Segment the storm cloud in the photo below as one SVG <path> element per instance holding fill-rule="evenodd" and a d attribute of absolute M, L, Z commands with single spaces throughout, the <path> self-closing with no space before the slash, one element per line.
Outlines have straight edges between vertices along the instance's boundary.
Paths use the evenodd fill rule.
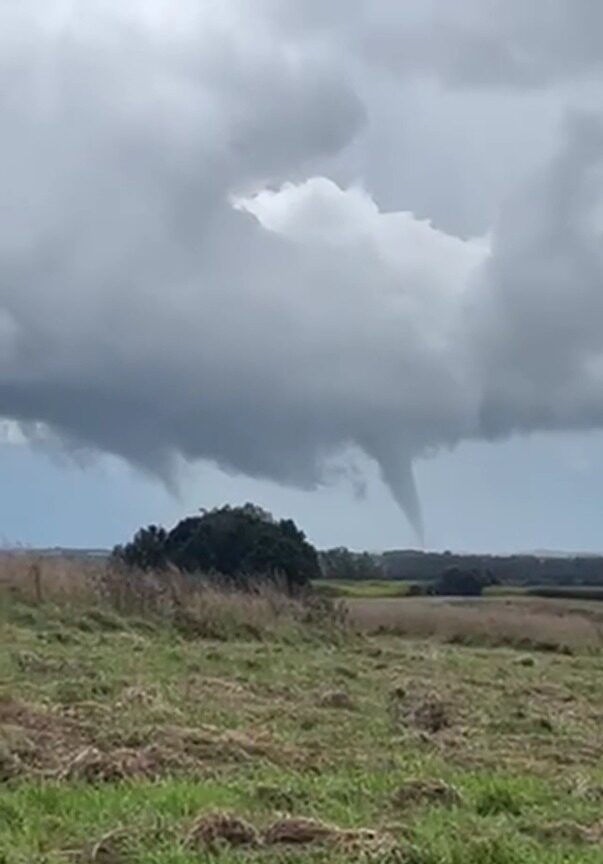
<path fill-rule="evenodd" d="M 392 93 L 391 83 L 429 74 L 451 88 L 574 86 L 577 77 L 597 86 L 603 55 L 594 34 L 601 11 L 597 2 L 551 2 L 543 23 L 533 3 L 480 3 L 444 4 L 349 3 L 257 2 L 252 16 L 244 2 L 190 3 L 185 0 L 122 4 L 90 0 L 85 11 L 68 2 L 23 0 L 16 11 L 5 4 L 0 13 L 0 416 L 20 424 L 25 436 L 41 424 L 67 446 L 115 454 L 170 481 L 177 460 L 211 460 L 225 469 L 310 489 L 324 480 L 331 458 L 350 447 L 359 448 L 379 464 L 384 478 L 419 534 L 422 520 L 412 467 L 416 458 L 467 439 L 503 437 L 514 433 L 603 426 L 602 128 L 597 118 L 571 111 L 561 125 L 555 156 L 500 204 L 498 217 L 475 238 L 457 236 L 404 209 L 383 210 L 359 177 L 345 177 L 349 152 L 370 130 L 375 102 Z"/>
<path fill-rule="evenodd" d="M 373 59 L 403 73 L 434 76 L 448 86 L 539 87 L 601 73 L 603 66 L 603 48 L 599 35 L 603 26 L 603 8 L 597 0 L 547 0 L 546 6 L 534 0 L 464 0 L 460 3 L 451 3 L 446 0 L 426 0 L 422 3 L 398 4 L 385 0 L 377 0 L 366 7 L 364 27 L 357 38 Z"/>

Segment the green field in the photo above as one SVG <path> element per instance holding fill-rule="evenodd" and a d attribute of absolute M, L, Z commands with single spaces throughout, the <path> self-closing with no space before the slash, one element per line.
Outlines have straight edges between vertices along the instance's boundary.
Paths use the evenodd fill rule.
<path fill-rule="evenodd" d="M 177 864 L 229 861 L 330 862 L 369 861 L 414 864 L 594 864 L 603 861 L 603 772 L 601 736 L 603 656 L 597 651 L 565 653 L 467 647 L 430 640 L 356 634 L 328 621 L 269 628 L 253 609 L 254 626 L 245 637 L 224 630 L 220 639 L 206 639 L 151 618 L 120 616 L 107 610 L 19 604 L 5 602 L 0 641 L 0 861 L 5 864 L 66 864 L 70 862 Z M 224 840 L 207 841 L 219 813 L 238 819 Z M 230 841 L 243 837 L 256 843 L 237 847 Z M 289 820 L 271 831 L 266 829 L 286 816 Z"/>
<path fill-rule="evenodd" d="M 336 598 L 374 598 L 403 597 L 408 595 L 409 583 L 404 581 L 380 580 L 335 580 L 321 579 L 313 583 L 314 590 L 321 595 Z"/>
<path fill-rule="evenodd" d="M 314 591 L 326 597 L 345 599 L 408 597 L 411 582 L 402 580 L 368 580 L 320 579 L 313 583 Z M 584 586 L 511 585 L 503 584 L 485 587 L 483 594 L 487 597 L 528 596 L 572 600 L 603 601 L 603 588 Z M 424 587 L 426 583 L 415 583 L 420 587 Z"/>

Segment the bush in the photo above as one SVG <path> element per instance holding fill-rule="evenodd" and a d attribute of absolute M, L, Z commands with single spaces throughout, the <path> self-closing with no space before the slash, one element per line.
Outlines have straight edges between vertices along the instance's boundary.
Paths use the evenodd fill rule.
<path fill-rule="evenodd" d="M 444 571 L 435 587 L 435 594 L 443 596 L 480 596 L 482 593 L 487 581 L 477 570 L 465 570 L 455 567 L 451 567 Z"/>
<path fill-rule="evenodd" d="M 243 586 L 257 579 L 259 574 L 282 578 L 290 589 L 301 588 L 320 575 L 317 552 L 291 519 L 276 521 L 270 514 L 250 504 L 238 508 L 224 507 L 182 520 L 169 532 L 151 526 L 138 532 L 131 542 L 114 550 L 114 558 L 120 563 L 146 571 L 173 567 L 183 572 L 201 572 L 219 574 L 236 585 Z"/>
<path fill-rule="evenodd" d="M 164 529 L 155 525 L 151 525 L 146 528 L 142 528 L 135 534 L 133 541 L 123 546 L 116 547 L 113 552 L 113 557 L 129 567 L 135 567 L 145 570 L 157 570 L 164 569 L 167 563 L 165 546 L 168 534 Z"/>

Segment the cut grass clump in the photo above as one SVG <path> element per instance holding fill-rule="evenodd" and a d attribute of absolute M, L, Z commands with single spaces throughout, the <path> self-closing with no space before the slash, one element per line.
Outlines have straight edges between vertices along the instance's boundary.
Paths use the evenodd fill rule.
<path fill-rule="evenodd" d="M 285 818 L 277 821 L 268 827 L 264 832 L 262 836 L 264 844 L 269 846 L 282 845 L 296 846 L 328 842 L 334 842 L 342 836 L 343 832 L 328 825 L 318 820 L 303 818 Z"/>
<path fill-rule="evenodd" d="M 303 847 L 325 847 L 347 853 L 367 853 L 372 850 L 381 852 L 392 848 L 392 839 L 376 831 L 364 829 L 343 829 L 329 825 L 317 819 L 296 817 L 283 817 L 260 829 L 238 816 L 221 812 L 204 814 L 197 819 L 187 836 L 186 845 L 199 851 L 208 850 L 218 851 L 222 848 L 235 847 L 254 847 L 292 849 Z"/>
<path fill-rule="evenodd" d="M 164 759 L 159 751 L 155 748 L 146 748 L 142 750 L 124 749 L 117 750 L 107 754 L 94 747 L 87 747 L 71 758 L 59 774 L 59 779 L 69 781 L 93 783 L 121 782 L 134 779 L 153 779 L 162 775 L 164 766 Z"/>
<path fill-rule="evenodd" d="M 199 817 L 189 832 L 186 842 L 187 846 L 200 851 L 207 849 L 217 850 L 222 846 L 258 846 L 260 842 L 260 835 L 254 826 L 239 817 L 224 813 L 210 813 Z"/>

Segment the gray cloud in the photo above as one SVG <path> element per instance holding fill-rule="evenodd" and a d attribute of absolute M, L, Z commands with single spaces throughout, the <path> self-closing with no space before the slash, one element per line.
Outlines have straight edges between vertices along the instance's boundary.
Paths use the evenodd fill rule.
<path fill-rule="evenodd" d="M 396 4 L 383 0 L 377 0 L 367 7 L 367 24 L 358 38 L 373 59 L 407 74 L 435 75 L 446 84 L 465 86 L 490 86 L 537 87 L 600 73 L 603 66 L 603 46 L 599 37 L 603 27 L 603 7 L 598 0 L 548 0 L 545 4 L 530 0 L 463 0 L 459 3 L 451 3 L 446 0 L 426 0 L 421 4 Z"/>
<path fill-rule="evenodd" d="M 372 103 L 357 40 L 372 31 L 366 4 L 351 4 L 343 26 L 327 4 L 259 2 L 252 19 L 235 0 L 218 5 L 178 3 L 182 17 L 169 17 L 175 4 L 159 1 L 123 8 L 94 2 L 76 21 L 58 1 L 44 6 L 31 0 L 14 13 L 0 12 L 0 47 L 4 47 L 0 83 L 0 414 L 25 424 L 44 423 L 68 445 L 114 453 L 169 480 L 177 460 L 209 459 L 227 469 L 311 489 L 328 475 L 329 459 L 353 446 L 375 458 L 392 492 L 420 533 L 421 514 L 411 468 L 415 457 L 469 438 L 494 437 L 520 431 L 601 425 L 603 346 L 596 328 L 601 315 L 600 211 L 597 215 L 600 127 L 588 119 L 574 119 L 563 151 L 528 191 L 509 202 L 489 241 L 459 239 L 404 211 L 383 212 L 363 188 L 320 175 L 365 127 Z M 533 33 L 524 12 L 500 6 L 496 34 Z M 565 53 L 555 74 L 525 76 L 526 84 L 575 74 Z M 420 61 L 438 74 L 459 75 L 427 52 Z M 577 14 L 576 39 L 590 20 Z M 478 30 L 485 22 L 468 0 Z M 421 28 L 422 9 L 406 26 Z M 561 24 L 565 4 L 552 5 Z"/>
<path fill-rule="evenodd" d="M 494 236 L 492 255 L 483 274 L 483 298 L 477 323 L 477 345 L 487 363 L 488 377 L 482 407 L 482 429 L 486 434 L 505 435 L 517 430 L 600 427 L 603 421 L 603 336 L 600 325 L 603 315 L 603 123 L 596 117 L 575 115 L 568 119 L 565 144 L 554 161 L 536 177 L 530 186 L 512 199 L 504 210 Z"/>

